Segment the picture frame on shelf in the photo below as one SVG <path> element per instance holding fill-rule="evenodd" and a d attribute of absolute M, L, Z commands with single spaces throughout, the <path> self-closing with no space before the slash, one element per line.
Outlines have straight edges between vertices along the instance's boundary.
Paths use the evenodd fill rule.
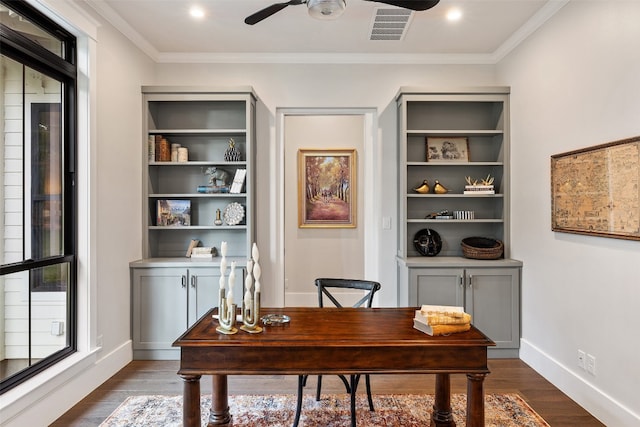
<path fill-rule="evenodd" d="M 427 151 L 426 162 L 470 162 L 469 151 L 469 143 L 467 137 L 448 137 L 426 137 L 426 147 Z"/>
<path fill-rule="evenodd" d="M 191 225 L 191 200 L 161 199 L 157 200 L 156 219 L 156 226 L 176 227 L 189 226 Z"/>
<path fill-rule="evenodd" d="M 299 149 L 298 154 L 298 210 L 299 228 L 357 228 L 357 162 L 355 149 Z"/>

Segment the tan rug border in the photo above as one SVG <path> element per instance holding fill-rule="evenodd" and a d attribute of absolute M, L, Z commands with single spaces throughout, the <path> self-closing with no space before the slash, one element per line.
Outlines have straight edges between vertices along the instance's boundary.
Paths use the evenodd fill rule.
<path fill-rule="evenodd" d="M 528 403 L 524 398 L 517 393 L 485 393 L 485 396 L 490 395 L 508 396 L 513 398 L 521 405 L 529 411 L 531 416 L 542 426 L 551 427 Z M 118 413 L 118 411 L 122 409 L 129 404 L 129 401 L 139 397 L 156 398 L 171 398 L 182 397 L 181 395 L 171 394 L 141 394 L 139 395 L 133 395 L 129 396 L 122 402 L 110 413 L 108 417 L 103 420 L 100 425 L 102 425 L 108 421 Z M 229 397 L 231 398 L 235 396 L 249 398 L 254 397 L 275 396 L 293 396 L 289 394 L 231 394 Z M 417 393 L 394 393 L 390 394 L 379 394 L 379 396 L 414 396 L 418 395 L 433 396 L 433 393 L 415 394 Z M 201 394 L 201 403 L 203 398 L 211 398 L 211 394 Z M 458 395 L 466 397 L 466 393 L 454 393 Z M 335 393 L 333 395 L 339 396 L 343 394 Z M 374 399 L 377 394 L 373 394 Z M 344 394 L 344 395 L 345 397 L 349 395 Z"/>

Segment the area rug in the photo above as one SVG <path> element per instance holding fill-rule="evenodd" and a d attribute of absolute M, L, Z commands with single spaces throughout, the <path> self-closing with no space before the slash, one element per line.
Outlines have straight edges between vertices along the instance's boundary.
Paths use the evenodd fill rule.
<path fill-rule="evenodd" d="M 374 412 L 369 412 L 365 394 L 357 397 L 357 426 L 362 427 L 396 426 L 408 427 L 429 425 L 433 401 L 433 395 L 374 395 Z M 182 425 L 182 396 L 134 396 L 127 398 L 99 427 L 141 427 L 160 426 L 165 427 Z M 292 395 L 240 395 L 229 397 L 229 405 L 234 427 L 290 427 L 294 421 L 296 396 Z M 550 427 L 518 394 L 485 394 L 485 425 L 497 427 Z M 303 409 L 299 426 L 304 427 L 334 427 L 350 425 L 349 395 L 325 395 L 317 403 L 313 395 L 304 396 Z M 454 420 L 458 426 L 465 426 L 466 402 L 466 394 L 453 394 L 451 398 Z M 211 396 L 202 396 L 201 403 L 202 425 L 206 427 L 211 401 Z"/>

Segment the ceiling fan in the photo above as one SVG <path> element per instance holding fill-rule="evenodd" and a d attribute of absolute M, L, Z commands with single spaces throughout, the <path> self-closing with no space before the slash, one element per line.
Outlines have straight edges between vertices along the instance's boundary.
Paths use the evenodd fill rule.
<path fill-rule="evenodd" d="M 310 16 L 320 19 L 334 19 L 341 15 L 346 7 L 346 0 L 291 0 L 287 2 L 273 4 L 247 17 L 244 22 L 249 25 L 253 25 L 269 17 L 287 7 L 296 5 L 307 4 Z M 417 11 L 427 10 L 439 3 L 439 0 L 365 0 L 374 2 L 381 3 Z"/>

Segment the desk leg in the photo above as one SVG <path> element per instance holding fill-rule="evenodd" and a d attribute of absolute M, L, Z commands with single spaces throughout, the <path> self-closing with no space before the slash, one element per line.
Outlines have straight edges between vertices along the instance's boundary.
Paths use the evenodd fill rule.
<path fill-rule="evenodd" d="M 446 374 L 436 374 L 436 382 L 435 399 L 431 421 L 431 427 L 456 427 L 453 418 L 450 400 L 450 375 L 445 373 Z"/>
<path fill-rule="evenodd" d="M 482 427 L 485 425 L 484 396 L 483 381 L 487 374 L 467 374 L 467 427 Z"/>
<path fill-rule="evenodd" d="M 217 426 L 231 426 L 231 417 L 228 404 L 228 392 L 227 375 L 213 375 L 212 378 L 213 389 L 212 396 L 211 409 L 209 418 L 208 427 Z"/>
<path fill-rule="evenodd" d="M 180 375 L 184 382 L 183 393 L 183 425 L 186 427 L 201 427 L 200 400 L 200 375 Z"/>

